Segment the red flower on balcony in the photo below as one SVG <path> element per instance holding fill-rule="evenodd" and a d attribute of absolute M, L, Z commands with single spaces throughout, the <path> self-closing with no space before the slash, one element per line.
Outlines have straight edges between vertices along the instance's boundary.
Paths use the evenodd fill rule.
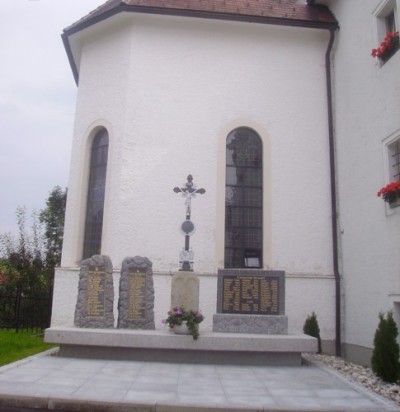
<path fill-rule="evenodd" d="M 385 38 L 380 45 L 380 47 L 372 49 L 371 55 L 375 58 L 376 57 L 380 59 L 380 60 L 384 62 L 388 60 L 399 48 L 400 44 L 399 37 L 399 31 L 395 32 L 388 32 Z"/>

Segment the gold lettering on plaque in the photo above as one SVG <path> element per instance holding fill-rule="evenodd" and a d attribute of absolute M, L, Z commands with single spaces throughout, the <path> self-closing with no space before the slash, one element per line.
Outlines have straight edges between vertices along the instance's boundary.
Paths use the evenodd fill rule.
<path fill-rule="evenodd" d="M 142 320 L 146 318 L 146 294 L 147 282 L 146 269 L 138 269 L 130 270 L 128 280 L 128 314 L 127 316 L 128 320 Z"/>
<path fill-rule="evenodd" d="M 87 316 L 94 317 L 101 317 L 105 316 L 105 275 L 106 275 L 104 267 L 96 267 L 90 266 L 89 269 L 87 279 L 87 300 L 86 304 Z"/>
<path fill-rule="evenodd" d="M 271 280 L 271 303 L 271 311 L 275 313 L 278 313 L 279 310 L 278 305 L 278 281 L 276 280 Z"/>
<path fill-rule="evenodd" d="M 236 279 L 231 279 L 227 278 L 229 279 L 224 279 L 223 290 L 223 311 L 236 311 L 240 310 L 240 297 L 241 293 L 240 286 L 240 281 Z"/>
<path fill-rule="evenodd" d="M 275 277 L 243 275 L 227 275 L 223 277 L 222 313 L 262 314 L 279 314 L 279 280 Z"/>

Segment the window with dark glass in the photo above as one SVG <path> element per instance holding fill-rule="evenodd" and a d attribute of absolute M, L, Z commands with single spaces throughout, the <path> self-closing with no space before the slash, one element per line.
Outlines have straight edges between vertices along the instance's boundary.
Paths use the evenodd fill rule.
<path fill-rule="evenodd" d="M 107 130 L 103 129 L 98 132 L 93 141 L 91 150 L 91 154 L 89 176 L 87 201 L 84 238 L 83 257 L 85 259 L 97 254 L 101 254 L 101 244 L 103 220 L 103 216 L 105 192 L 108 150 L 108 134 Z"/>
<path fill-rule="evenodd" d="M 393 8 L 385 18 L 385 24 L 386 32 L 396 32 L 396 24 L 394 10 Z"/>
<path fill-rule="evenodd" d="M 231 132 L 227 137 L 226 152 L 226 183 L 225 206 L 225 268 L 262 267 L 263 212 L 262 149 L 262 143 L 258 134 L 251 129 L 242 127 Z"/>
<path fill-rule="evenodd" d="M 390 162 L 391 162 L 390 167 L 391 167 L 390 172 L 392 182 L 393 181 L 400 181 L 400 138 L 393 143 L 389 146 Z"/>

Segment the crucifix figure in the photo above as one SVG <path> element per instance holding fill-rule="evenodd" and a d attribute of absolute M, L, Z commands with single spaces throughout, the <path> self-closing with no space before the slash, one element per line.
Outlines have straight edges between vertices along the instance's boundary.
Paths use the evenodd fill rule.
<path fill-rule="evenodd" d="M 193 223 L 190 219 L 191 215 L 191 200 L 198 194 L 205 194 L 205 189 L 201 188 L 197 189 L 195 184 L 193 182 L 193 176 L 188 174 L 187 181 L 183 188 L 176 187 L 172 190 L 176 193 L 182 193 L 182 195 L 185 199 L 186 211 L 186 220 L 182 223 L 181 228 L 185 235 L 185 245 L 180 254 L 180 262 L 182 265 L 180 269 L 182 271 L 192 271 L 193 259 L 194 255 L 192 250 L 189 245 L 190 235 L 193 234 L 195 227 Z"/>

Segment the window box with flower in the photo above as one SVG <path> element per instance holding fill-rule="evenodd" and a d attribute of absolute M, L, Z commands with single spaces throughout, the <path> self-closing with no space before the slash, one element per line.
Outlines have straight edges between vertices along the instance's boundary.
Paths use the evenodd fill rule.
<path fill-rule="evenodd" d="M 387 61 L 396 53 L 400 46 L 399 33 L 398 31 L 394 32 L 387 32 L 385 39 L 381 43 L 379 47 L 372 49 L 371 55 L 375 58 L 375 57 L 379 59 L 383 64 Z"/>
<path fill-rule="evenodd" d="M 400 205 L 400 181 L 395 181 L 397 182 L 392 182 L 383 187 L 378 191 L 377 196 L 380 197 L 392 207 L 395 207 Z"/>
<path fill-rule="evenodd" d="M 200 311 L 187 310 L 183 306 L 171 309 L 168 313 L 167 319 L 161 321 L 176 333 L 179 334 L 191 334 L 194 340 L 197 340 L 199 336 L 199 325 L 204 319 L 204 317 Z M 187 333 L 180 331 L 186 327 L 188 332 Z"/>

